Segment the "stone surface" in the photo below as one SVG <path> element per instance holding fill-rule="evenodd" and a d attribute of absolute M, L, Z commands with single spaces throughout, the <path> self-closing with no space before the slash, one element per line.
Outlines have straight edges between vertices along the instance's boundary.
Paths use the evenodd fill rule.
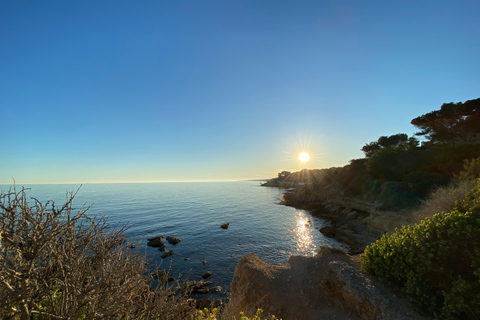
<path fill-rule="evenodd" d="M 171 251 L 166 252 L 160 257 L 165 258 L 166 258 L 174 254 L 174 251 L 173 250 L 169 250 Z"/>
<path fill-rule="evenodd" d="M 170 244 L 174 245 L 178 244 L 181 240 L 181 239 L 171 236 L 169 236 L 166 239 Z"/>
<path fill-rule="evenodd" d="M 221 225 L 221 228 L 226 229 L 228 229 L 229 225 L 229 223 L 225 223 Z"/>
<path fill-rule="evenodd" d="M 399 299 L 376 280 L 359 270 L 359 263 L 358 258 L 353 258 L 339 250 L 322 248 L 321 253 L 314 257 L 292 256 L 287 263 L 281 266 L 275 266 L 267 264 L 254 254 L 248 254 L 241 259 L 237 265 L 231 285 L 231 299 L 224 314 L 234 315 L 243 310 L 247 316 L 253 316 L 257 308 L 261 308 L 267 313 L 273 314 L 280 318 L 292 320 L 299 319 L 305 320 L 314 319 L 339 319 L 390 320 L 422 319 L 404 302 Z"/>
<path fill-rule="evenodd" d="M 219 286 L 216 286 L 211 288 L 210 287 L 209 292 L 214 293 L 219 292 L 223 289 Z"/>
<path fill-rule="evenodd" d="M 162 236 L 159 236 L 155 237 L 148 239 L 147 246 L 160 248 L 164 248 L 164 242 L 162 241 L 163 237 Z"/>

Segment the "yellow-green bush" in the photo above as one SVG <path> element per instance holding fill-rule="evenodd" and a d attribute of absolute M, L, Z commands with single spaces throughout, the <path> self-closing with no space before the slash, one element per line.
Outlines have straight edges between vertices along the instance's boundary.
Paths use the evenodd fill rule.
<path fill-rule="evenodd" d="M 424 220 L 414 226 L 405 226 L 390 235 L 385 235 L 375 243 L 365 248 L 365 254 L 362 258 L 362 265 L 365 270 L 375 275 L 382 280 L 400 289 L 419 307 L 426 313 L 438 319 L 480 319 L 480 184 L 469 193 L 463 201 L 457 203 L 451 212 L 442 212 Z"/>
<path fill-rule="evenodd" d="M 218 311 L 216 308 L 212 310 L 208 310 L 206 308 L 202 310 L 198 310 L 198 313 L 195 319 L 196 320 L 218 320 L 217 315 L 218 317 Z M 238 319 L 235 315 L 232 320 L 262 320 L 263 310 L 261 309 L 257 309 L 257 311 L 254 317 L 250 318 L 244 315 L 243 311 L 238 315 Z M 270 318 L 264 318 L 264 320 L 281 320 L 272 315 Z"/>

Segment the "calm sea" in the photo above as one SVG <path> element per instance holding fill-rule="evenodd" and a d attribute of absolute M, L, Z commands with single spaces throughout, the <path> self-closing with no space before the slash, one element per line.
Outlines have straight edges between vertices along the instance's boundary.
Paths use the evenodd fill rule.
<path fill-rule="evenodd" d="M 266 262 L 277 265 L 284 264 L 291 255 L 314 255 L 319 245 L 323 244 L 338 245 L 335 241 L 325 237 L 317 230 L 328 223 L 318 218 L 313 217 L 306 211 L 279 205 L 282 189 L 265 187 L 261 187 L 258 181 L 236 182 L 145 183 L 113 184 L 87 184 L 82 186 L 74 203 L 77 209 L 85 203 L 92 206 L 88 213 L 108 216 L 111 225 L 128 223 L 131 227 L 125 234 L 129 242 L 137 244 L 154 263 L 162 263 L 161 268 L 170 269 L 170 274 L 179 279 L 200 280 L 203 272 L 210 271 L 213 275 L 208 279 L 228 292 L 237 262 L 246 254 L 252 252 L 258 255 Z M 28 195 L 35 197 L 42 201 L 53 199 L 59 204 L 65 200 L 66 191 L 75 191 L 80 185 L 57 185 L 29 185 Z M 166 243 L 167 250 L 173 249 L 176 253 L 165 260 L 160 257 L 162 252 L 146 246 L 146 239 L 157 235 L 174 236 L 181 239 L 180 243 L 174 246 Z M 231 223 L 228 229 L 221 229 L 220 225 L 227 222 Z M 1 191 L 8 191 L 9 186 L 0 186 Z"/>

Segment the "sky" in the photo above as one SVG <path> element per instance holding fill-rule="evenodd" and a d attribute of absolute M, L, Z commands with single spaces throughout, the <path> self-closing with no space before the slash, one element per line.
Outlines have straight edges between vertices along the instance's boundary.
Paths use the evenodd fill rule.
<path fill-rule="evenodd" d="M 480 98 L 480 0 L 334 1 L 248 1 L 121 1 L 48 1 L 0 0 L 0 184 L 134 182 L 264 179 L 274 177 L 281 171 L 345 166 L 352 159 L 363 158 L 362 146 L 384 135 L 417 132 L 410 122 L 413 118 L 440 108 L 443 103 Z M 310 161 L 301 164 L 297 155 L 303 151 L 310 153 Z"/>

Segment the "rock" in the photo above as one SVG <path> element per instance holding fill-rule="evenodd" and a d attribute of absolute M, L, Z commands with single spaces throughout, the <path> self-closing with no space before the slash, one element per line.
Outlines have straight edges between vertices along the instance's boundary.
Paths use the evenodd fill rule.
<path fill-rule="evenodd" d="M 196 293 L 199 294 L 207 294 L 209 293 L 209 289 L 205 287 L 204 288 L 200 288 L 196 290 Z"/>
<path fill-rule="evenodd" d="M 212 301 L 208 298 L 202 298 L 204 299 L 200 299 L 196 300 L 196 309 L 203 310 L 205 308 L 210 309 L 212 305 Z"/>
<path fill-rule="evenodd" d="M 326 236 L 331 238 L 335 237 L 336 231 L 336 229 L 331 227 L 324 227 L 320 229 L 320 232 Z"/>
<path fill-rule="evenodd" d="M 209 271 L 205 272 L 203 275 L 202 273 L 202 278 L 205 279 L 211 276 L 213 274 Z"/>
<path fill-rule="evenodd" d="M 352 220 L 356 219 L 359 215 L 360 214 L 356 211 L 353 211 L 347 214 L 347 219 Z"/>
<path fill-rule="evenodd" d="M 174 245 L 178 244 L 181 240 L 181 239 L 171 236 L 169 236 L 166 239 L 170 244 Z"/>
<path fill-rule="evenodd" d="M 148 239 L 147 246 L 153 247 L 164 248 L 164 242 L 162 241 L 163 237 L 162 236 L 159 236 L 155 237 Z"/>
<path fill-rule="evenodd" d="M 167 280 L 167 282 L 172 282 L 176 280 L 174 277 L 168 277 Z"/>
<path fill-rule="evenodd" d="M 211 293 L 214 293 L 219 292 L 223 289 L 219 286 L 216 286 L 209 289 L 210 294 Z"/>
<path fill-rule="evenodd" d="M 374 278 L 360 271 L 359 262 L 343 252 L 337 252 L 323 248 L 315 257 L 292 256 L 285 265 L 277 266 L 267 264 L 254 254 L 248 254 L 241 259 L 236 267 L 231 285 L 231 299 L 223 313 L 235 315 L 244 310 L 245 316 L 252 317 L 259 307 L 273 314 L 278 318 L 297 320 L 329 319 L 370 320 L 398 320 L 423 319 L 405 302 L 401 300 Z"/>
<path fill-rule="evenodd" d="M 184 262 L 185 261 L 189 260 L 189 258 L 184 258 Z"/>
<path fill-rule="evenodd" d="M 204 265 L 208 262 L 204 260 L 202 262 L 203 266 Z"/>
<path fill-rule="evenodd" d="M 222 306 L 223 306 L 223 301 L 221 299 L 218 299 L 214 300 L 214 301 L 212 305 L 213 308 L 218 308 Z"/>
<path fill-rule="evenodd" d="M 160 257 L 165 258 L 166 258 L 174 254 L 174 251 L 173 250 L 169 250 L 171 251 L 166 252 Z"/>
<path fill-rule="evenodd" d="M 225 223 L 221 225 L 221 228 L 226 229 L 228 229 L 229 225 L 229 223 Z"/>

